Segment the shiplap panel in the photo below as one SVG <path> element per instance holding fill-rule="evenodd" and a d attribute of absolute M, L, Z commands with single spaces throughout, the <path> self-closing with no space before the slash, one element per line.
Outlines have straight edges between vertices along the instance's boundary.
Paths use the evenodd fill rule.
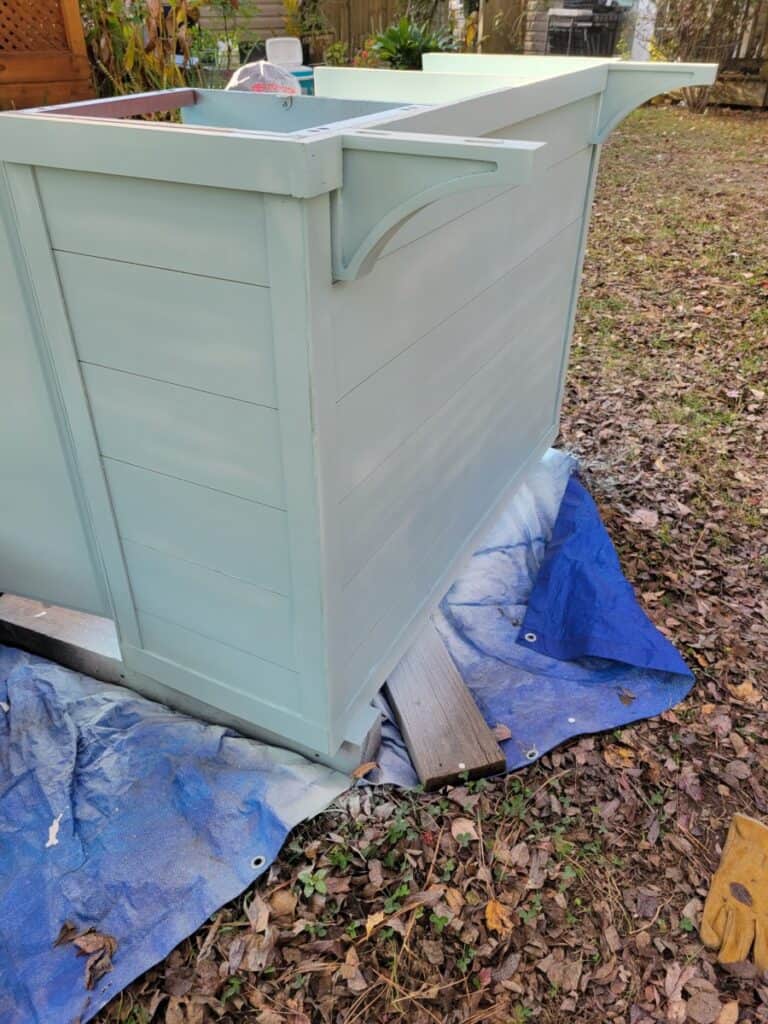
<path fill-rule="evenodd" d="M 285 512 L 238 497 L 109 459 L 103 459 L 120 534 L 122 538 L 242 579 L 282 594 L 290 593 L 290 571 L 286 517 Z"/>
<path fill-rule="evenodd" d="M 62 252 L 56 258 L 80 360 L 273 407 L 276 402 L 269 294 L 268 288 Z"/>
<path fill-rule="evenodd" d="M 477 471 L 476 463 L 488 474 L 488 480 L 507 481 L 510 466 L 518 465 L 532 437 L 539 438 L 553 423 L 558 378 L 552 367 L 557 364 L 564 327 L 564 302 L 556 300 L 539 310 L 535 318 L 508 346 L 488 362 L 470 381 L 339 506 L 339 528 L 345 552 L 347 583 L 344 593 L 342 620 L 350 637 L 366 634 L 360 620 L 375 615 L 374 607 L 386 601 L 387 579 L 394 589 L 397 578 L 407 579 L 413 562 L 430 543 L 437 524 L 450 520 L 459 509 L 466 517 L 467 532 L 471 523 L 470 477 Z M 525 388 L 513 388 L 512 381 L 525 380 Z M 368 592 L 376 579 L 375 591 Z"/>
<path fill-rule="evenodd" d="M 264 660 L 251 654 L 170 622 L 167 618 L 139 612 L 139 623 L 146 650 L 217 681 L 228 689 L 291 711 L 300 710 L 300 678 L 296 672 Z"/>
<path fill-rule="evenodd" d="M 291 604 L 289 599 L 243 581 L 129 541 L 123 541 L 125 557 L 137 609 L 287 668 L 294 668 Z"/>
<path fill-rule="evenodd" d="M 102 455 L 280 508 L 283 504 L 283 484 L 278 413 L 272 409 L 84 363 L 82 369 Z"/>
<path fill-rule="evenodd" d="M 39 168 L 36 173 L 53 247 L 60 250 L 256 284 L 268 284 L 267 258 L 263 200 L 260 194 L 127 177 L 45 168 Z M 141 296 L 136 296 L 137 309 L 141 310 Z"/>
<path fill-rule="evenodd" d="M 368 276 L 334 289 L 331 312 L 334 335 L 338 397 L 342 396 L 484 290 L 490 281 L 497 278 L 535 251 L 583 213 L 584 181 L 590 153 L 586 149 L 544 173 L 535 183 L 508 191 L 388 257 L 380 259 Z"/>
<path fill-rule="evenodd" d="M 338 650 L 351 661 L 353 677 L 359 670 L 354 661 L 355 650 L 391 612 L 399 623 L 396 629 L 383 629 L 382 643 L 405 627 L 419 608 L 432 581 L 437 580 L 446 566 L 460 551 L 463 543 L 535 445 L 552 428 L 557 379 L 550 366 L 559 354 L 561 339 L 554 328 L 562 320 L 563 306 L 541 310 L 538 324 L 530 324 L 526 343 L 511 346 L 485 366 L 459 395 L 455 397 L 412 443 L 419 448 L 410 459 L 411 494 L 393 515 L 398 526 L 382 547 L 371 556 L 343 590 L 339 616 L 345 627 L 337 636 Z M 523 379 L 526 385 L 511 392 L 510 381 Z M 390 480 L 388 485 L 397 490 L 397 484 Z"/>
<path fill-rule="evenodd" d="M 472 529 L 462 532 L 454 520 L 450 529 L 439 535 L 433 533 L 433 542 L 427 551 L 422 550 L 414 559 L 409 574 L 402 578 L 397 600 L 383 611 L 381 616 L 360 639 L 360 644 L 351 654 L 347 663 L 335 676 L 333 690 L 337 712 L 342 705 L 338 698 L 342 694 L 346 697 L 343 707 L 352 709 L 365 691 L 372 693 L 386 680 L 386 673 L 397 664 L 397 655 L 407 644 L 402 637 L 407 634 L 411 622 L 440 600 L 449 589 L 473 547 L 469 542 L 474 538 L 475 530 L 494 506 L 487 505 L 476 509 L 477 518 Z M 534 453 L 540 458 L 554 439 L 556 429 L 539 438 L 525 437 Z M 495 495 L 496 502 L 514 490 L 514 486 L 525 477 L 518 465 L 510 473 L 506 483 Z M 453 572 L 445 571 L 455 563 Z M 468 478 L 474 486 L 475 480 L 468 474 Z M 382 673 L 381 666 L 389 666 Z"/>
<path fill-rule="evenodd" d="M 339 465 L 339 491 L 343 497 L 370 474 L 424 422 L 437 412 L 494 354 L 524 335 L 528 324 L 535 323 L 538 310 L 569 287 L 572 277 L 570 267 L 560 257 L 566 253 L 572 259 L 579 239 L 577 221 L 518 266 L 502 276 L 471 301 L 347 394 L 338 405 Z"/>

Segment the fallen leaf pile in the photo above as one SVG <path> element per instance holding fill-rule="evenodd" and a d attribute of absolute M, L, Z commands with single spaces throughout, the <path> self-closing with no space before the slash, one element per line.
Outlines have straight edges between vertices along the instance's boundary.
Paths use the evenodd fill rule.
<path fill-rule="evenodd" d="M 700 914 L 731 816 L 736 809 L 768 821 L 768 233 L 768 117 L 722 111 L 697 118 L 678 108 L 647 108 L 624 124 L 604 152 L 565 401 L 562 442 L 577 453 L 630 581 L 655 622 L 676 642 L 698 676 L 691 697 L 659 718 L 567 744 L 527 770 L 494 782 L 472 782 L 434 795 L 358 787 L 325 814 L 295 830 L 265 879 L 215 917 L 102 1011 L 99 1024 L 481 1024 L 655 1024 L 731 1024 L 768 1020 L 768 984 L 746 962 L 725 972 L 697 937 Z M 619 694 L 630 712 L 634 693 Z"/>
<path fill-rule="evenodd" d="M 112 959 L 117 949 L 118 943 L 114 937 L 90 928 L 78 933 L 77 928 L 70 922 L 64 922 L 54 945 L 61 945 L 72 944 L 81 956 L 85 956 L 84 985 L 86 989 L 90 990 L 94 988 L 98 980 L 113 969 Z"/>

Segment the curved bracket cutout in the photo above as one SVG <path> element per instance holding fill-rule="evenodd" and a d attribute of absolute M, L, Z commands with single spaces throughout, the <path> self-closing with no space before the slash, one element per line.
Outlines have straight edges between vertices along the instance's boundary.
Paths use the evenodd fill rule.
<path fill-rule="evenodd" d="M 331 207 L 332 229 L 333 273 L 336 280 L 353 280 L 369 272 L 385 244 L 398 228 L 421 208 L 441 198 L 465 190 L 488 187 L 509 187 L 526 183 L 530 179 L 545 143 L 499 139 L 467 138 L 361 129 L 343 136 L 343 185 L 333 194 Z"/>
<path fill-rule="evenodd" d="M 686 64 L 643 62 L 615 62 L 608 66 L 608 76 L 599 112 L 597 130 L 592 142 L 598 144 L 602 143 L 619 122 L 641 104 L 659 94 L 692 86 L 706 86 L 714 83 L 717 72 L 717 64 Z"/>

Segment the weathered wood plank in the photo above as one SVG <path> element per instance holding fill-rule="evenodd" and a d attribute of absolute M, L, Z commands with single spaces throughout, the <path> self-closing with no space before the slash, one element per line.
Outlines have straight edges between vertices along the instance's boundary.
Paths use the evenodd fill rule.
<path fill-rule="evenodd" d="M 74 670 L 106 682 L 121 683 L 124 676 L 116 630 L 113 622 L 109 619 L 8 594 L 1 594 L 0 599 L 0 642 L 49 659 Z"/>
<path fill-rule="evenodd" d="M 388 696 L 420 780 L 426 790 L 432 790 L 465 778 L 476 778 L 505 771 L 505 757 L 456 668 L 431 619 L 388 679 L 387 686 Z"/>

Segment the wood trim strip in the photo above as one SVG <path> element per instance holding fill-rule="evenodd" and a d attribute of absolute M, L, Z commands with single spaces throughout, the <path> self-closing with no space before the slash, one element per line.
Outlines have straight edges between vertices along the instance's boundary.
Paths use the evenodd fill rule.
<path fill-rule="evenodd" d="M 97 100 L 34 108 L 24 112 L 34 114 L 43 113 L 70 114 L 81 117 L 118 118 L 168 112 L 183 107 L 194 105 L 198 99 L 196 89 L 181 89 L 151 92 L 128 97 L 120 96 Z"/>

